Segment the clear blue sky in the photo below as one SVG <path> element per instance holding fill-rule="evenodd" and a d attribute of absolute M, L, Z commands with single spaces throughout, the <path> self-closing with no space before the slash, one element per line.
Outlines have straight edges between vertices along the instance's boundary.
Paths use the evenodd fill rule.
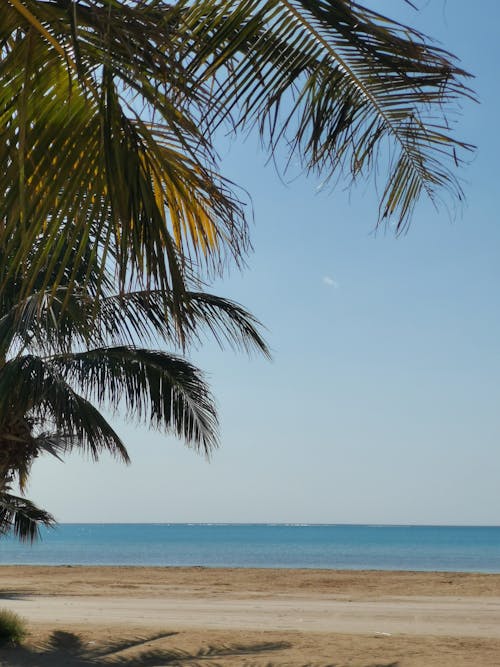
<path fill-rule="evenodd" d="M 134 463 L 128 468 L 106 458 L 97 466 L 74 456 L 64 464 L 42 459 L 35 466 L 28 495 L 63 521 L 422 523 L 500 524 L 500 215 L 498 210 L 500 137 L 498 130 L 500 46 L 500 4 L 493 0 L 482 0 L 480 11 L 472 11 L 466 0 L 428 0 L 417 14 L 398 0 L 378 4 L 387 15 L 398 16 L 433 36 L 461 58 L 464 67 L 476 75 L 474 85 L 482 104 L 465 106 L 457 135 L 479 146 L 472 164 L 462 172 L 468 203 L 454 221 L 425 202 L 418 207 L 409 234 L 396 240 L 389 232 L 373 234 L 377 202 L 372 184 L 351 191 L 317 192 L 318 181 L 303 177 L 285 187 L 252 140 L 233 146 L 223 161 L 225 173 L 251 192 L 255 208 L 254 251 L 243 274 L 234 270 L 212 290 L 242 303 L 265 323 L 274 362 L 219 350 L 211 343 L 190 355 L 209 375 L 220 408 L 222 446 L 209 463 L 171 438 L 114 420 L 129 448 Z"/>

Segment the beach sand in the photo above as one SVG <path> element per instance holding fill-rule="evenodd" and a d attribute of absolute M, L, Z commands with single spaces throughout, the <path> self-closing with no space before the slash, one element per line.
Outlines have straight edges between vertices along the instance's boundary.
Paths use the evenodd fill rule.
<path fill-rule="evenodd" d="M 0 566 L 0 607 L 16 611 L 28 620 L 30 635 L 23 647 L 0 649 L 0 665 L 12 667 L 88 667 L 115 663 L 125 667 L 159 667 L 165 665 L 277 666 L 394 667 L 500 667 L 500 575 L 400 572 L 190 568 L 56 567 Z"/>

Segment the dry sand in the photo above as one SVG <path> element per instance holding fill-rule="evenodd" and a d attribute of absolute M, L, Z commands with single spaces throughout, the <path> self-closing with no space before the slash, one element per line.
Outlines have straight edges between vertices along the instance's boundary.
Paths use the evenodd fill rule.
<path fill-rule="evenodd" d="M 127 667 L 159 667 L 165 665 L 303 666 L 308 665 L 344 667 L 500 667 L 500 575 L 440 573 L 180 568 L 61 567 L 0 567 L 0 606 L 18 612 L 28 620 L 31 634 L 23 648 L 0 650 L 0 665 L 12 667 L 88 667 L 115 663 Z"/>

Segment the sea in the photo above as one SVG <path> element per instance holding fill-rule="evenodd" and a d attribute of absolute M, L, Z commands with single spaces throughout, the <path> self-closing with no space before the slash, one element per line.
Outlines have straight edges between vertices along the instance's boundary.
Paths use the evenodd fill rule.
<path fill-rule="evenodd" d="M 66 524 L 42 531 L 41 540 L 32 544 L 24 544 L 9 536 L 0 539 L 0 564 L 87 565 L 244 567 L 347 569 L 487 572 L 500 573 L 500 527 L 349 525 L 227 524 Z"/>

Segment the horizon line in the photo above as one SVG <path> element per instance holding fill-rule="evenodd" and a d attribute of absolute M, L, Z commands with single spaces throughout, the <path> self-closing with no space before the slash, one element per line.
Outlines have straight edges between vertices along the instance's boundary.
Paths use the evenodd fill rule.
<path fill-rule="evenodd" d="M 246 522 L 226 522 L 208 521 L 204 522 L 188 521 L 58 521 L 55 525 L 113 525 L 136 526 L 140 525 L 175 526 L 256 526 L 311 527 L 359 527 L 382 528 L 399 527 L 403 528 L 414 527 L 441 527 L 470 528 L 500 528 L 500 524 L 473 523 L 475 524 L 453 523 L 370 523 L 335 522 L 331 523 L 327 522 L 254 522 L 250 521 Z"/>

